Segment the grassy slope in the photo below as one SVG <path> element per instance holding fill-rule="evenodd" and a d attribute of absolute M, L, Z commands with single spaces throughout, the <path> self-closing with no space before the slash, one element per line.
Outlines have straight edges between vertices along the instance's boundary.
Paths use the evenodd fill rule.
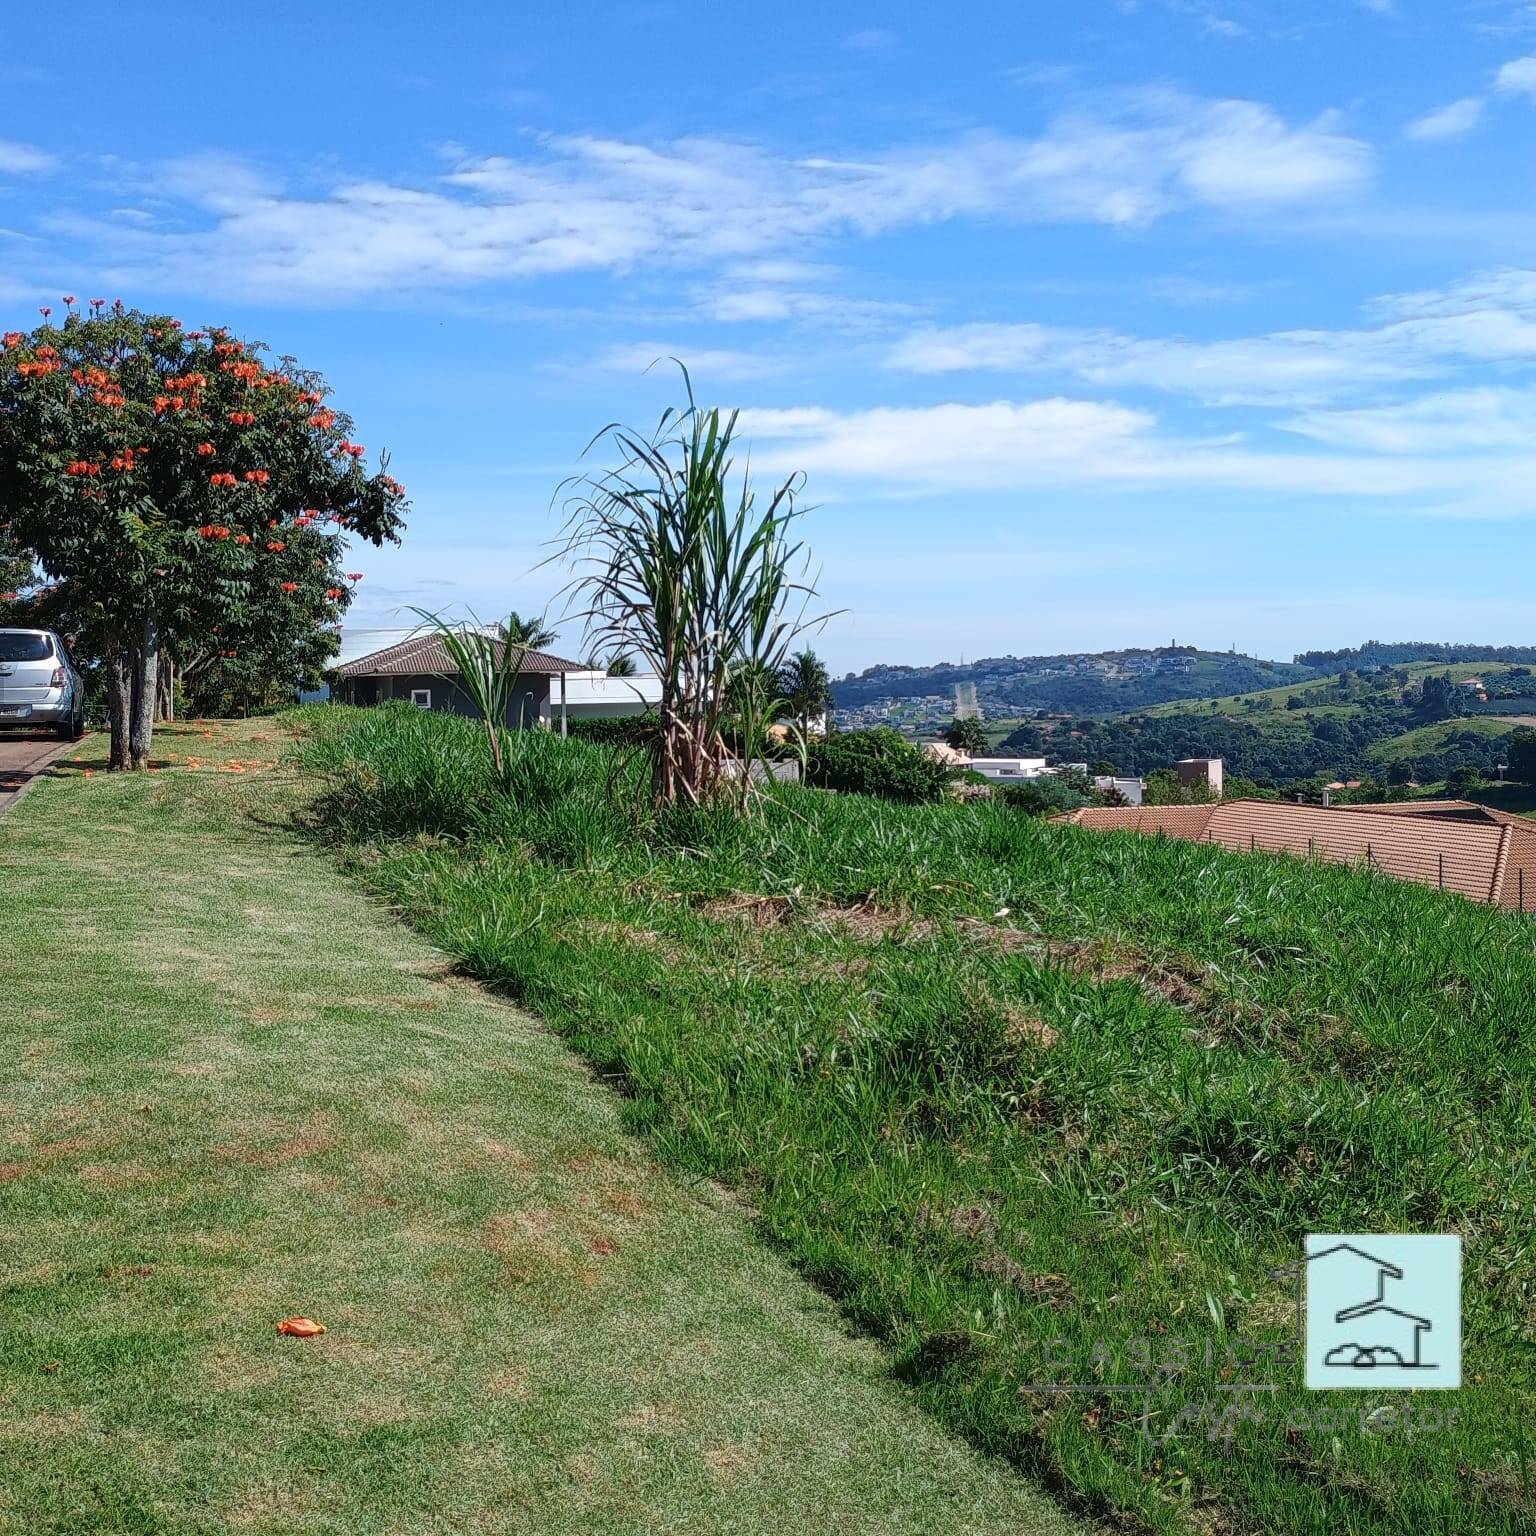
<path fill-rule="evenodd" d="M 1227 715 L 1270 736 L 1309 736 L 1312 728 L 1304 712 L 1321 719 L 1332 717 L 1346 719 L 1359 711 L 1359 704 L 1350 701 L 1336 702 L 1335 680 L 1325 679 L 1315 683 L 1285 686 L 1243 695 L 1231 695 L 1212 700 L 1179 701 L 1141 711 L 1150 716 Z M 1444 750 L 1445 738 L 1463 729 L 1492 739 L 1510 734 L 1519 722 L 1491 716 L 1472 716 L 1420 727 L 1376 743 L 1368 749 L 1368 756 L 1382 765 Z M 1415 663 L 1402 667 L 1414 683 L 1431 674 L 1442 674 L 1453 679 L 1478 676 L 1493 680 L 1509 671 L 1509 664 L 1455 664 Z M 1245 709 L 1246 699 L 1270 698 L 1272 706 L 1268 711 Z M 1288 711 L 1284 705 L 1291 695 L 1301 695 L 1306 710 Z"/>
<path fill-rule="evenodd" d="M 1533 1212 L 1536 952 L 1528 924 L 1421 888 L 1303 862 L 1047 827 L 989 808 L 902 809 L 850 797 L 795 795 L 761 827 L 698 818 L 650 849 L 605 805 L 596 750 L 532 739 L 511 801 L 464 847 L 380 843 L 368 856 L 367 876 L 477 972 L 538 1007 L 601 1067 L 630 1081 L 630 1115 L 678 1165 L 745 1184 L 767 1228 L 867 1326 L 892 1341 L 922 1402 L 983 1444 L 1048 1473 L 1089 1502 L 1133 1513 L 1151 1529 L 1332 1533 L 1529 1530 L 1529 1414 L 1536 1396 L 1536 1216 Z M 1226 1449 L 1177 1414 L 1212 1398 L 1234 1339 L 1273 1345 L 1289 1338 L 1290 1289 L 1271 1275 L 1311 1231 L 1459 1230 L 1466 1238 L 1466 1366 L 1453 1432 L 1410 1439 L 1368 1431 L 1361 1415 L 1397 1394 L 1309 1396 L 1281 1369 L 1265 1423 L 1243 1425 Z M 472 834 L 467 804 L 483 793 L 471 731 L 437 717 L 328 714 L 337 824 L 359 839 L 420 827 Z M 1153 1442 L 1141 1435 L 1141 1397 L 1020 1395 L 1021 1383 L 1066 1379 L 1041 1363 L 1052 1339 L 1068 1340 L 1067 1379 L 1137 1380 L 1132 1341 L 1149 1338 L 1158 1354 L 1185 1338 L 1198 1362 L 1150 1401 Z M 1284 1417 L 1322 1404 L 1348 1421 L 1287 1431 Z"/>
<path fill-rule="evenodd" d="M 1454 719 L 1420 727 L 1377 743 L 1368 749 L 1368 756 L 1383 765 L 1438 753 L 1444 750 L 1448 739 L 1465 732 L 1491 739 L 1506 736 L 1515 728 L 1508 722 L 1485 716 Z"/>
<path fill-rule="evenodd" d="M 544 1028 L 452 976 L 442 954 L 376 909 L 321 856 L 247 817 L 278 813 L 291 792 L 272 771 L 272 727 L 185 728 L 156 735 L 171 772 L 44 782 L 0 826 L 0 939 L 6 1055 L 0 1105 L 0 1532 L 324 1533 L 876 1531 L 1009 1532 L 1058 1530 L 1056 1513 L 1016 1477 L 944 1435 L 888 1381 L 888 1363 L 750 1236 L 739 1213 L 705 1184 L 679 1185 L 622 1133 L 613 1096 Z M 274 1321 L 293 1312 L 317 1315 L 331 1331 L 311 1343 L 276 1338 Z"/>
<path fill-rule="evenodd" d="M 1236 713 L 1240 718 L 1260 726 L 1282 724 L 1286 700 L 1294 694 L 1303 698 L 1306 708 L 1322 716 L 1350 714 L 1358 708 L 1355 704 L 1330 702 L 1336 695 L 1336 678 L 1324 678 L 1314 682 L 1289 684 L 1245 694 L 1220 696 L 1214 699 L 1182 700 L 1153 706 L 1138 712 L 1153 716 L 1209 713 L 1214 702 L 1217 713 Z M 1487 679 L 1502 678 L 1513 664 L 1491 663 L 1467 663 L 1449 664 L 1426 662 L 1405 664 L 1400 670 L 1407 674 L 1412 685 L 1428 675 L 1437 674 L 1456 680 L 1475 676 Z M 1244 711 L 1245 700 L 1267 698 L 1272 701 L 1273 710 L 1280 715 Z"/>

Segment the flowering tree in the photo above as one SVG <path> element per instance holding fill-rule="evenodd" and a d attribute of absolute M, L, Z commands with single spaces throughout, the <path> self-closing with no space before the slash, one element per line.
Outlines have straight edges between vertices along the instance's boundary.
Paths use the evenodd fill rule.
<path fill-rule="evenodd" d="M 355 575 L 341 570 L 345 536 L 352 533 L 376 544 L 399 537 L 404 490 L 387 472 L 387 458 L 370 474 L 346 417 L 327 404 L 323 379 L 218 328 L 185 332 L 178 321 L 92 300 L 84 313 L 67 297 L 63 320 L 0 336 L 0 510 L 10 542 L 39 566 L 50 611 L 65 613 L 82 646 L 105 661 L 114 768 L 147 767 L 161 657 L 168 652 L 194 660 L 301 649 L 344 610 Z"/>

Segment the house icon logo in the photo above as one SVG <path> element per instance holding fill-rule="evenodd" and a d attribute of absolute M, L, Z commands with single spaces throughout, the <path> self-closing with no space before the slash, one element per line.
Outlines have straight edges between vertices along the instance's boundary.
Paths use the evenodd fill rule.
<path fill-rule="evenodd" d="M 1306 1239 L 1306 1385 L 1311 1389 L 1457 1388 L 1460 1384 L 1460 1238 L 1454 1235 L 1313 1235 Z"/>

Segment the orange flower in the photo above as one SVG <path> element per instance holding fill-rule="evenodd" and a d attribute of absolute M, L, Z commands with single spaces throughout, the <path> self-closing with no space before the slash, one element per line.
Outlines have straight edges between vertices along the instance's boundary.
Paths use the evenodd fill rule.
<path fill-rule="evenodd" d="M 267 542 L 265 547 L 268 552 L 276 553 L 281 552 L 287 547 L 283 541 L 273 540 Z"/>
<path fill-rule="evenodd" d="M 214 445 L 210 442 L 205 441 L 196 445 L 196 453 L 200 456 L 207 457 L 213 455 L 216 451 Z"/>
<path fill-rule="evenodd" d="M 291 593 L 297 591 L 297 583 L 289 581 L 280 583 L 280 590 L 286 593 Z"/>
<path fill-rule="evenodd" d="M 235 537 L 235 542 L 240 545 L 249 545 L 252 541 L 250 536 L 245 534 L 240 534 Z"/>

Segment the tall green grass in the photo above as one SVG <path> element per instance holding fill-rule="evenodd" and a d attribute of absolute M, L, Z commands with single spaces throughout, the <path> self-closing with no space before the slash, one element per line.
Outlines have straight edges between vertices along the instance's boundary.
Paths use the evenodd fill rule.
<path fill-rule="evenodd" d="M 1520 919 L 1370 873 L 1051 826 L 986 805 L 903 807 L 856 797 L 789 791 L 748 817 L 701 809 L 637 820 L 623 757 L 596 745 L 525 732 L 513 745 L 510 794 L 496 795 L 471 725 L 410 710 L 309 712 L 306 764 L 322 781 L 319 824 L 368 852 L 366 876 L 477 975 L 528 1002 L 628 1091 L 630 1115 L 679 1165 L 742 1187 L 772 1234 L 860 1323 L 891 1343 L 913 1388 L 937 1415 L 1082 1503 L 1159 1531 L 1530 1531 L 1536 1374 L 1536 928 Z M 1238 1340 L 1278 1346 L 1289 1336 L 1293 1292 L 1272 1269 L 1297 1257 L 1306 1231 L 1459 1231 L 1465 1240 L 1465 1387 L 1457 1394 L 1420 1394 L 1458 1410 L 1451 1430 L 1407 1436 L 1363 1417 L 1403 1394 L 1305 1394 L 1295 1366 L 1266 1370 L 1265 1421 L 1222 1434 L 1177 1420 L 1184 1404 L 1231 1401 L 1224 1352 Z M 1059 1395 L 1027 1390 L 1028 1383 L 1134 1379 L 1131 1340 L 1188 1340 L 1196 1360 L 1156 1394 Z M 1347 1424 L 1312 1423 L 1319 1405 L 1350 1410 Z"/>

